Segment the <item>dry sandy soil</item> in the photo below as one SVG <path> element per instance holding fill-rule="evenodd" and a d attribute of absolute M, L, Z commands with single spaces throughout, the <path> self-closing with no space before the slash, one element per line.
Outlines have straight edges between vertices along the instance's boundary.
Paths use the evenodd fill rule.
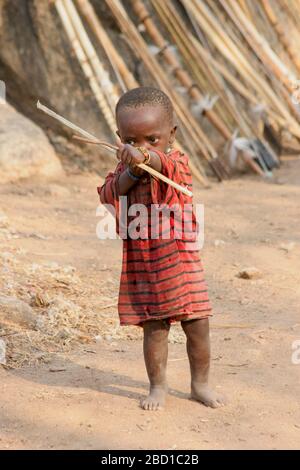
<path fill-rule="evenodd" d="M 1 267 L 1 287 L 5 294 L 11 294 L 7 280 L 18 282 L 24 295 L 27 280 L 21 268 L 55 261 L 58 265 L 75 267 L 79 282 L 76 288 L 63 290 L 63 283 L 56 287 L 74 302 L 95 315 L 99 321 L 99 339 L 86 344 L 78 342 L 66 350 L 50 354 L 50 359 L 33 363 L 30 359 L 18 368 L 0 368 L 0 449 L 295 449 L 300 447 L 300 365 L 292 364 L 293 342 L 300 339 L 300 204 L 300 161 L 289 161 L 277 172 L 275 182 L 265 182 L 250 176 L 220 184 L 212 184 L 211 189 L 194 188 L 195 202 L 204 202 L 206 213 L 203 257 L 214 313 L 211 323 L 212 355 L 211 384 L 229 397 L 230 405 L 213 411 L 189 399 L 189 368 L 180 327 L 175 327 L 169 351 L 168 373 L 170 392 L 165 411 L 148 412 L 138 408 L 139 399 L 147 393 L 147 380 L 143 362 L 141 337 L 137 328 L 118 330 L 116 302 L 120 269 L 121 241 L 99 241 L 95 234 L 97 219 L 95 213 L 98 202 L 96 188 L 101 179 L 93 174 L 72 174 L 55 183 L 68 189 L 67 193 L 47 190 L 48 185 L 32 181 L 1 187 L 1 206 L 16 230 L 16 237 L 1 239 L 1 253 L 10 253 L 18 259 L 17 266 Z M 261 279 L 247 280 L 236 277 L 239 270 L 252 265 L 261 271 Z M 36 286 L 51 297 L 56 289 L 46 282 L 42 270 L 36 279 Z"/>

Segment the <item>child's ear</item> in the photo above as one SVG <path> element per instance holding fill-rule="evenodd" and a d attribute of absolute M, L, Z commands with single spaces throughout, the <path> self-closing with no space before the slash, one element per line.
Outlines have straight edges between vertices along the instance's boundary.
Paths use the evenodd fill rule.
<path fill-rule="evenodd" d="M 177 126 L 174 126 L 171 131 L 170 135 L 169 144 L 173 144 L 174 142 L 177 129 Z"/>

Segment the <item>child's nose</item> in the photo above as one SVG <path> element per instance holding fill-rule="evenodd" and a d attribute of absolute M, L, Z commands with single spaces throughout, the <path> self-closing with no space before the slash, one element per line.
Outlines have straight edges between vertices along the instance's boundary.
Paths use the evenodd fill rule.
<path fill-rule="evenodd" d="M 150 143 L 148 141 L 144 142 L 142 145 L 141 143 L 141 147 L 143 147 L 147 149 L 147 150 L 151 150 L 151 143 Z"/>
<path fill-rule="evenodd" d="M 152 144 L 148 142 L 150 141 L 140 141 L 135 143 L 135 147 L 141 147 L 145 148 L 145 149 L 150 151 L 152 147 L 151 145 Z"/>

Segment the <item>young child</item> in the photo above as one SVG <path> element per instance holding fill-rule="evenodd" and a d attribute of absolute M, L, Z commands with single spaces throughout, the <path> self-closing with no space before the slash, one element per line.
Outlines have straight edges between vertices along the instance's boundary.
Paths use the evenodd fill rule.
<path fill-rule="evenodd" d="M 208 385 L 208 378 L 210 362 L 209 316 L 212 314 L 198 250 L 192 249 L 193 239 L 185 236 L 178 238 L 174 237 L 176 223 L 173 216 L 169 239 L 162 238 L 163 232 L 152 234 L 147 238 L 123 238 L 123 258 L 118 307 L 121 325 L 137 325 L 143 327 L 144 337 L 143 345 L 145 364 L 150 383 L 150 393 L 141 403 L 142 408 L 148 410 L 156 410 L 164 407 L 167 390 L 166 370 L 168 350 L 168 334 L 171 322 L 180 321 L 187 339 L 187 350 L 191 373 L 191 397 L 213 408 L 223 405 L 225 401 L 223 397 L 211 390 Z M 108 174 L 103 185 L 97 188 L 102 204 L 114 204 L 116 211 L 117 232 L 119 233 L 121 222 L 118 216 L 121 196 L 127 196 L 128 211 L 132 204 L 144 204 L 150 211 L 150 205 L 157 204 L 167 207 L 176 204 L 191 204 L 191 199 L 169 185 L 151 176 L 136 165 L 144 163 L 178 183 L 191 189 L 191 175 L 188 163 L 188 157 L 177 150 L 172 150 L 176 129 L 173 118 L 173 109 L 170 99 L 160 90 L 150 87 L 141 87 L 129 91 L 121 97 L 116 107 L 117 133 L 121 141 L 117 155 L 119 162 L 114 172 Z M 152 229 L 154 225 L 149 216 L 148 228 Z M 191 210 L 193 221 L 195 220 L 194 212 Z"/>

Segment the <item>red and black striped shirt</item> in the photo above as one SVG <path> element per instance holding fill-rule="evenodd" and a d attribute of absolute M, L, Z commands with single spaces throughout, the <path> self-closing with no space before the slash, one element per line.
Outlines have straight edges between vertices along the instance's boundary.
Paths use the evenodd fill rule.
<path fill-rule="evenodd" d="M 137 182 L 127 193 L 127 207 L 122 209 L 118 192 L 118 179 L 126 167 L 121 161 L 114 171 L 108 174 L 103 185 L 97 188 L 102 204 L 113 204 L 116 212 L 117 233 L 120 234 L 122 226 L 121 222 L 122 210 L 128 211 L 133 204 L 144 204 L 147 208 L 147 218 L 140 230 L 144 238 L 133 239 L 128 228 L 134 217 L 127 214 L 126 239 L 123 232 L 123 255 L 119 294 L 118 308 L 121 325 L 135 324 L 140 326 L 144 321 L 156 319 L 166 319 L 170 322 L 188 319 L 205 318 L 212 314 L 199 251 L 195 247 L 197 223 L 192 204 L 192 198 L 183 194 L 167 184 L 149 175 Z M 169 155 L 158 151 L 162 164 L 161 173 L 192 191 L 192 179 L 187 156 L 174 149 Z M 170 217 L 163 218 L 165 208 L 176 209 L 170 212 Z M 184 226 L 181 216 L 184 210 L 185 221 Z"/>

